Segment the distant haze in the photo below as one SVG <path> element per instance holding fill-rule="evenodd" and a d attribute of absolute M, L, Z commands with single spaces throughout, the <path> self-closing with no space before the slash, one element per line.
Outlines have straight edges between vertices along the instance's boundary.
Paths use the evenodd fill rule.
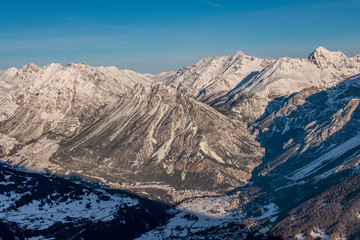
<path fill-rule="evenodd" d="M 360 46 L 359 42 L 360 0 L 338 1 L 333 0 L 275 1 L 258 0 L 254 1 L 207 0 L 157 1 L 71 1 L 65 0 L 60 2 L 46 1 L 6 1 L 1 4 L 2 12 L 0 16 L 0 68 L 19 67 L 31 62 L 41 66 L 54 62 L 64 65 L 69 62 L 85 62 L 94 66 L 116 66 L 122 69 L 130 69 L 143 73 L 155 73 L 172 70 L 191 65 L 203 57 L 226 55 L 241 50 L 247 55 L 276 58 L 284 56 L 295 57 L 307 57 L 304 53 L 310 54 L 315 48 L 321 45 L 329 49 L 342 51 L 350 57 L 360 53 Z"/>

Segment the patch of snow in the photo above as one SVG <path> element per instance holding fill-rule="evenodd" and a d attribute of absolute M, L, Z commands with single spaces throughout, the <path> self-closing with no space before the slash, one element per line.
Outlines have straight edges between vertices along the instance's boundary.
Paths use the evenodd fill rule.
<path fill-rule="evenodd" d="M 12 181 L 10 182 L 0 182 L 0 185 L 6 186 L 7 185 L 12 185 L 16 183 Z"/>
<path fill-rule="evenodd" d="M 169 152 L 171 144 L 173 143 L 175 134 L 172 127 L 171 135 L 169 139 L 163 143 L 161 147 L 155 152 L 153 153 L 152 157 L 158 156 L 157 157 L 157 163 L 161 162 L 165 157 L 168 152 Z"/>
<path fill-rule="evenodd" d="M 67 219 L 92 219 L 98 221 L 108 221 L 114 219 L 117 213 L 118 208 L 134 206 L 138 204 L 137 200 L 119 194 L 117 195 L 108 195 L 109 200 L 101 200 L 96 194 L 92 193 L 81 196 L 82 200 L 77 200 L 69 199 L 65 202 L 50 203 L 46 202 L 41 203 L 40 201 L 34 200 L 28 204 L 17 208 L 16 210 L 9 208 L 13 203 L 24 195 L 30 193 L 18 194 L 10 191 L 10 196 L 0 195 L 0 218 L 5 219 L 10 222 L 16 222 L 22 227 L 29 229 L 39 230 L 46 229 L 59 221 L 64 222 L 71 221 Z"/>
<path fill-rule="evenodd" d="M 305 239 L 305 235 L 306 234 L 300 233 L 296 235 L 295 238 L 296 239 L 300 240 L 304 240 Z"/>
<path fill-rule="evenodd" d="M 225 164 L 225 161 L 219 156 L 208 146 L 206 142 L 200 142 L 200 144 L 199 145 L 201 150 L 206 154 L 214 159 L 220 163 Z"/>
<path fill-rule="evenodd" d="M 230 222 L 235 222 L 244 220 L 244 215 L 238 212 L 239 199 L 236 194 L 235 196 L 209 197 L 195 198 L 184 201 L 171 211 L 174 215 L 167 224 L 153 230 L 144 234 L 137 239 L 168 239 L 174 237 L 186 237 L 190 234 L 202 231 L 213 226 L 225 226 Z"/>
<path fill-rule="evenodd" d="M 321 203 L 320 206 L 321 207 L 327 206 L 329 203 Z"/>
<path fill-rule="evenodd" d="M 262 207 L 261 212 L 262 213 L 261 216 L 255 218 L 256 220 L 260 220 L 265 219 L 272 216 L 277 214 L 279 211 L 279 207 L 274 203 L 270 203 Z"/>
<path fill-rule="evenodd" d="M 329 235 L 324 232 L 324 231 L 319 228 L 314 228 L 310 233 L 310 234 L 313 238 L 328 239 L 329 237 Z"/>
<path fill-rule="evenodd" d="M 318 180 L 324 179 L 332 175 L 337 172 L 337 171 L 339 168 L 340 167 L 336 167 L 332 169 L 321 174 L 314 177 L 315 182 L 316 181 L 320 181 Z"/>

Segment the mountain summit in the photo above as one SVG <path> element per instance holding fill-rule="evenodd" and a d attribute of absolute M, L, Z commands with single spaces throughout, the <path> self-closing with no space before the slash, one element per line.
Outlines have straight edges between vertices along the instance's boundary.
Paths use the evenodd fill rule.
<path fill-rule="evenodd" d="M 328 68 L 332 66 L 336 68 L 341 69 L 345 67 L 350 68 L 355 66 L 352 60 L 346 56 L 346 55 L 339 51 L 333 52 L 335 51 L 330 51 L 320 46 L 308 57 L 309 60 L 320 67 L 321 68 Z"/>

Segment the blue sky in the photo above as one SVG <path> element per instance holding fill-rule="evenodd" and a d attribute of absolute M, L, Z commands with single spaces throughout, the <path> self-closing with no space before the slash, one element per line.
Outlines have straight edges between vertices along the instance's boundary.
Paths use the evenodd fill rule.
<path fill-rule="evenodd" d="M 162 71 L 177 70 L 182 67 L 191 65 L 203 57 L 226 55 L 240 50 L 249 55 L 276 58 L 284 56 L 295 57 L 307 57 L 316 47 L 321 45 L 331 50 L 339 50 L 350 56 L 360 53 L 360 0 L 329 1 L 321 0 L 282 0 L 278 1 L 252 0 L 207 0 L 127 1 L 74 1 L 14 1 L 1 2 L 0 27 L 0 69 L 14 66 L 19 67 L 31 62 L 41 66 L 54 62 L 65 64 L 69 62 L 86 62 L 91 65 L 114 65 L 122 69 L 126 68 L 141 72 L 157 73 Z"/>

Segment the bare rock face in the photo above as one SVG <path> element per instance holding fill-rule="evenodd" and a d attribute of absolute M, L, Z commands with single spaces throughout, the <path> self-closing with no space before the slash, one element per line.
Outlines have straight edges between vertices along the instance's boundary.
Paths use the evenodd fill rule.
<path fill-rule="evenodd" d="M 99 179 L 107 184 L 135 191 L 150 193 L 151 198 L 155 196 L 155 192 L 160 190 L 176 198 L 177 194 L 184 194 L 188 191 L 203 193 L 221 193 L 246 183 L 251 176 L 251 171 L 260 163 L 263 151 L 241 123 L 233 121 L 206 105 L 181 94 L 156 84 L 149 92 L 140 86 L 124 96 L 111 111 L 85 131 L 71 139 L 62 143 L 58 151 L 53 155 L 51 162 L 61 166 L 64 170 L 57 173 L 62 174 L 77 174 L 94 179 Z M 164 197 L 164 193 L 159 195 Z"/>

